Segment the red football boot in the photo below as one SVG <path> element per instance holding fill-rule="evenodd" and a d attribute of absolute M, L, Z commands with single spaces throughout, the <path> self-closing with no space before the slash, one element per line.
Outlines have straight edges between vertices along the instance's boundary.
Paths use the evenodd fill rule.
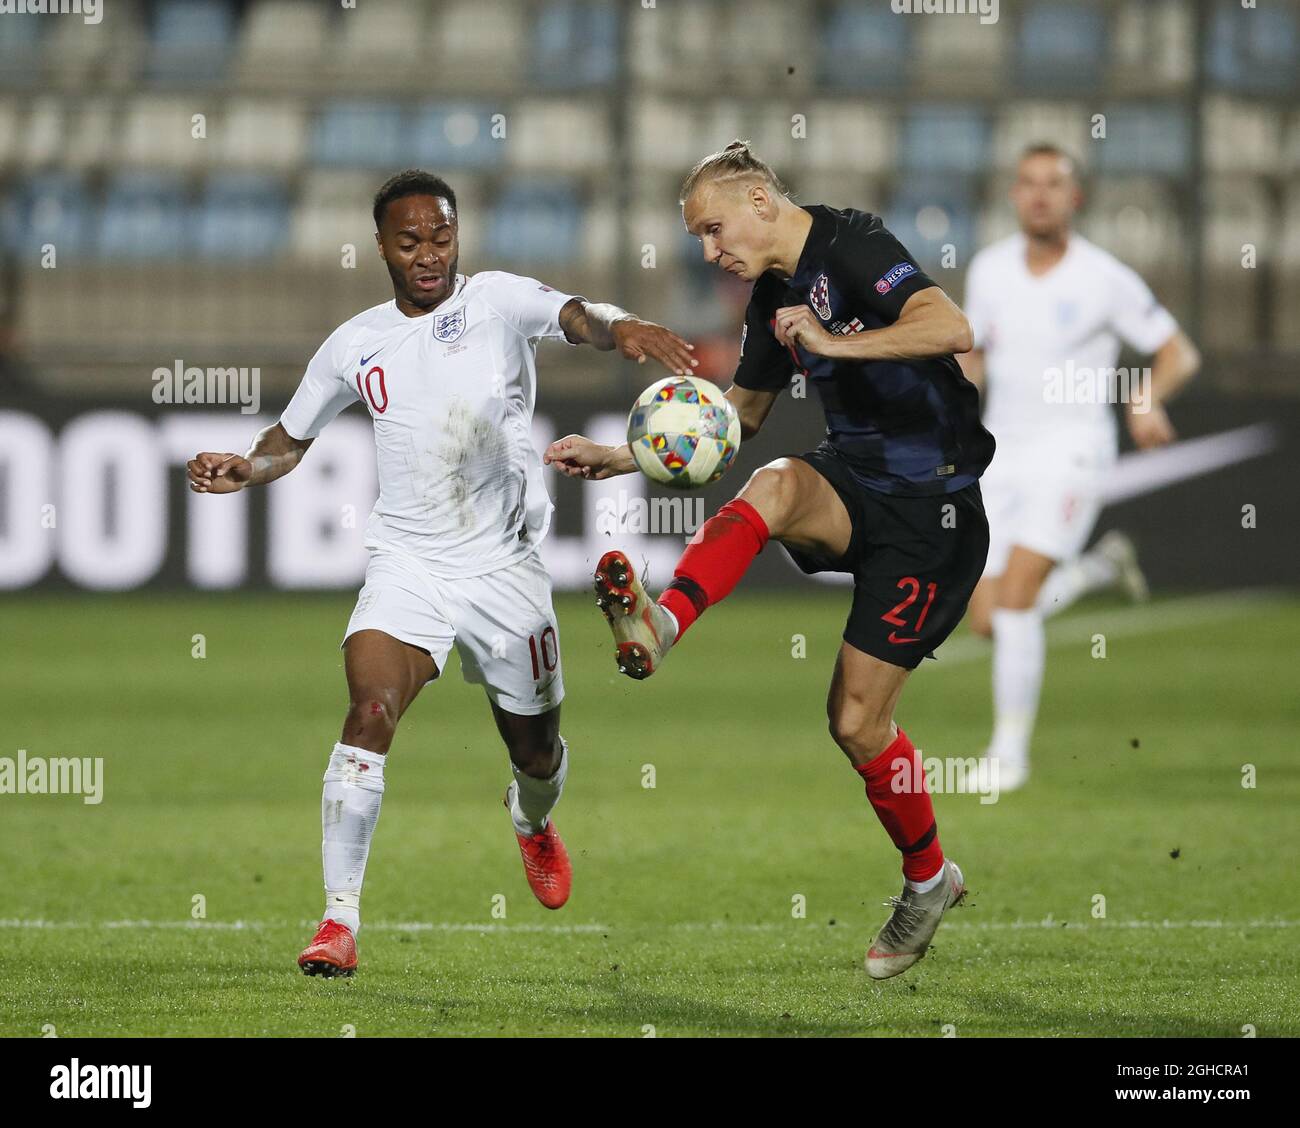
<path fill-rule="evenodd" d="M 337 976 L 352 976 L 357 968 L 357 949 L 354 935 L 348 927 L 331 919 L 327 919 L 320 924 L 311 944 L 299 955 L 298 964 L 306 975 Z"/>
<path fill-rule="evenodd" d="M 558 909 L 566 903 L 570 895 L 572 880 L 572 866 L 566 849 L 553 821 L 548 819 L 545 830 L 531 836 L 516 834 L 528 883 L 539 902 L 548 909 Z M 506 792 L 505 806 L 510 808 L 510 791 Z"/>

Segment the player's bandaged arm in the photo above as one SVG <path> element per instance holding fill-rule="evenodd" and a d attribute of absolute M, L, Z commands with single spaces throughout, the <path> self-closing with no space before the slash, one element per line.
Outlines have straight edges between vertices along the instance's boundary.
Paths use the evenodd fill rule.
<path fill-rule="evenodd" d="M 777 311 L 776 339 L 784 345 L 797 339 L 801 346 L 818 355 L 841 359 L 874 360 L 913 360 L 967 352 L 974 346 L 973 334 L 964 312 L 937 286 L 930 286 L 909 296 L 893 325 L 849 335 L 833 335 L 825 330 L 807 306 L 787 307 Z"/>
<path fill-rule="evenodd" d="M 258 432 L 244 457 L 233 453 L 201 452 L 187 463 L 189 486 L 194 492 L 215 494 L 235 492 L 247 486 L 267 484 L 290 472 L 300 461 L 314 439 L 293 439 L 279 422 Z"/>
<path fill-rule="evenodd" d="M 643 363 L 648 357 L 656 360 L 675 375 L 689 375 L 698 362 L 691 356 L 694 346 L 663 326 L 641 320 L 627 311 L 610 303 L 590 303 L 580 298 L 573 298 L 560 309 L 559 322 L 568 340 L 576 344 L 586 343 L 602 351 L 618 350 L 627 358 Z"/>

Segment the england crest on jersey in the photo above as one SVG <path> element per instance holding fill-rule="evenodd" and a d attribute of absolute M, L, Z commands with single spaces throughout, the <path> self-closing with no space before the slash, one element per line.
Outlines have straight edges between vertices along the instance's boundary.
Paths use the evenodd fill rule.
<path fill-rule="evenodd" d="M 465 312 L 463 308 L 450 313 L 436 315 L 433 332 L 435 339 L 441 342 L 448 343 L 455 341 L 461 336 L 465 328 Z"/>
<path fill-rule="evenodd" d="M 829 299 L 829 283 L 827 275 L 823 273 L 815 280 L 810 292 L 810 299 L 814 310 L 823 321 L 829 320 L 832 314 Z"/>

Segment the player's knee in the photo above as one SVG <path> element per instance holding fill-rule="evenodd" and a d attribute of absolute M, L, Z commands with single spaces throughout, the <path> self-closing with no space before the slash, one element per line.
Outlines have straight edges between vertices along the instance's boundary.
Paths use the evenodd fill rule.
<path fill-rule="evenodd" d="M 855 703 L 833 707 L 828 713 L 830 735 L 854 764 L 865 764 L 878 755 L 893 741 L 892 718 L 878 716 L 874 711 Z"/>
<path fill-rule="evenodd" d="M 531 777 L 541 779 L 549 779 L 559 768 L 563 750 L 560 740 L 557 736 L 553 741 L 534 739 L 515 739 L 510 743 L 509 751 L 512 762 L 525 774 Z"/>
<path fill-rule="evenodd" d="M 393 690 L 376 690 L 355 695 L 350 705 L 344 733 L 344 743 L 374 751 L 386 752 L 394 735 L 400 713 L 398 694 Z"/>
<path fill-rule="evenodd" d="M 739 496 L 755 508 L 763 517 L 773 535 L 777 534 L 793 510 L 798 496 L 798 483 L 796 472 L 789 459 L 782 458 L 763 466 L 752 474 Z"/>

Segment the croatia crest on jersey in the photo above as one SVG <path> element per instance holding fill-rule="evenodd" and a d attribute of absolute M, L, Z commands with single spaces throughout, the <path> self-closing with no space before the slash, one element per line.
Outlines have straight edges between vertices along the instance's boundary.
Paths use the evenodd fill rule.
<path fill-rule="evenodd" d="M 455 341 L 461 336 L 465 328 L 465 312 L 463 308 L 451 313 L 436 315 L 433 332 L 435 339 L 441 342 L 448 343 Z"/>
<path fill-rule="evenodd" d="M 829 298 L 829 283 L 827 275 L 823 273 L 815 280 L 810 292 L 810 300 L 815 311 L 823 321 L 830 319 L 832 313 Z"/>

